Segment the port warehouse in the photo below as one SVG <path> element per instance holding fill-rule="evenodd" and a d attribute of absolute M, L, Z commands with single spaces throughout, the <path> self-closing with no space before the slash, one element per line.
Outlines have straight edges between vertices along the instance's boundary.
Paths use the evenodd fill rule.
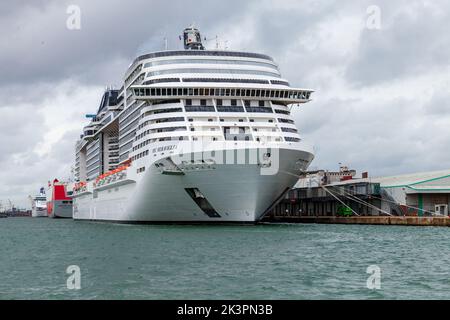
<path fill-rule="evenodd" d="M 363 173 L 362 178 L 356 178 L 356 172 L 342 167 L 339 172 L 330 172 L 322 170 L 306 173 L 299 181 L 273 209 L 268 215 L 268 219 L 279 217 L 330 217 L 342 215 L 343 208 L 347 207 L 351 209 L 352 215 L 369 216 L 391 215 L 396 216 L 415 216 L 419 217 L 434 216 L 449 216 L 450 194 L 450 170 L 410 174 L 389 177 L 369 178 L 367 173 Z"/>

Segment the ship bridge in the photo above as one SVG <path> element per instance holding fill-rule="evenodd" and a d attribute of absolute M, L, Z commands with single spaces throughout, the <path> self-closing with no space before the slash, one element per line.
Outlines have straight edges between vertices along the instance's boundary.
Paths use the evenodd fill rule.
<path fill-rule="evenodd" d="M 135 99 L 142 100 L 180 99 L 191 99 L 196 98 L 201 99 L 205 97 L 219 99 L 251 99 L 277 101 L 286 104 L 296 104 L 305 103 L 311 100 L 311 95 L 314 90 L 306 89 L 287 88 L 281 89 L 277 89 L 259 86 L 243 85 L 238 86 L 214 84 L 207 86 L 201 84 L 195 85 L 183 85 L 177 87 L 164 85 L 141 85 L 131 86 L 132 91 Z"/>

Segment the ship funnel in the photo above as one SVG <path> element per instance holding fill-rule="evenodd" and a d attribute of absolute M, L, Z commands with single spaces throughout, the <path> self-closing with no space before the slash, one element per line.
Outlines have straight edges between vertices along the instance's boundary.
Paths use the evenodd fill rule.
<path fill-rule="evenodd" d="M 192 26 L 187 28 L 183 31 L 184 44 L 184 48 L 187 50 L 203 50 L 205 49 L 202 43 L 201 37 L 200 33 L 198 29 Z"/>

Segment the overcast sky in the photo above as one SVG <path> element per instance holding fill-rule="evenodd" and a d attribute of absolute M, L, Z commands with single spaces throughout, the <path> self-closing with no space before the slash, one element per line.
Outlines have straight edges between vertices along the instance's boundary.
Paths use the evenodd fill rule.
<path fill-rule="evenodd" d="M 10 199 L 19 206 L 30 206 L 26 196 L 35 194 L 39 187 L 55 177 L 68 178 L 74 159 L 74 144 L 86 120 L 83 115 L 96 111 L 105 86 L 111 85 L 120 87 L 123 74 L 137 55 L 148 51 L 164 49 L 164 36 L 168 39 L 169 50 L 181 48 L 178 36 L 184 28 L 194 22 L 209 40 L 219 36 L 221 47 L 227 46 L 231 50 L 246 50 L 269 54 L 278 62 L 283 76 L 294 86 L 314 89 L 313 101 L 292 112 L 303 138 L 315 145 L 317 155 L 311 167 L 337 170 L 339 162 L 374 176 L 445 169 L 450 168 L 450 110 L 449 106 L 450 54 L 450 4 L 446 1 L 312 1 L 193 1 L 95 0 L 85 1 L 17 0 L 1 2 L 0 15 L 0 201 Z M 67 29 L 68 5 L 77 5 L 81 11 L 80 30 Z M 207 41 L 207 47 L 215 48 L 215 40 Z"/>

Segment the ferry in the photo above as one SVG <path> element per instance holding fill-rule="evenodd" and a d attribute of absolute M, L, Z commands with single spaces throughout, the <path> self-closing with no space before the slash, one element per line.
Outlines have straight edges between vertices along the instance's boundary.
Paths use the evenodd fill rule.
<path fill-rule="evenodd" d="M 73 191 L 67 191 L 66 187 L 66 183 L 61 182 L 57 179 L 54 179 L 53 182 L 49 182 L 48 186 L 47 197 L 47 213 L 49 217 L 54 218 L 72 218 L 72 200 L 71 195 Z"/>

